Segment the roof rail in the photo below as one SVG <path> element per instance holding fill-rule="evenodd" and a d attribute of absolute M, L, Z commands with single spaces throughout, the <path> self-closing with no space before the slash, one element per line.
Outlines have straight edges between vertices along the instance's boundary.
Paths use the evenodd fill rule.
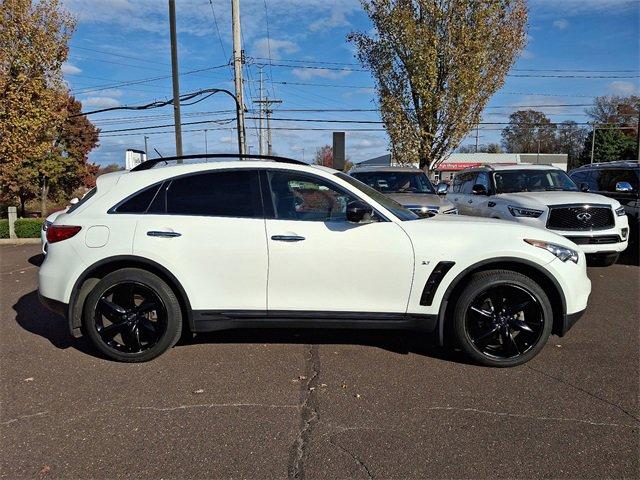
<path fill-rule="evenodd" d="M 267 155 L 228 153 L 224 153 L 220 154 L 197 154 L 168 157 L 162 157 L 145 161 L 130 170 L 131 171 L 139 171 L 151 169 L 156 165 L 160 163 L 179 162 L 183 160 L 202 159 L 213 159 L 234 158 L 240 160 L 246 160 L 250 159 L 270 161 L 281 163 L 285 163 L 301 165 L 310 165 L 308 163 L 285 157 Z"/>

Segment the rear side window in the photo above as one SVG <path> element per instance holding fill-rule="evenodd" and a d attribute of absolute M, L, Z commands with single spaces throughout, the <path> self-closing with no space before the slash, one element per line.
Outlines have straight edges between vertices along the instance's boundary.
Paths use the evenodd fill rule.
<path fill-rule="evenodd" d="M 87 202 L 96 192 L 96 187 L 95 187 L 90 190 L 75 204 L 70 206 L 66 213 L 71 213 Z"/>
<path fill-rule="evenodd" d="M 218 216 L 229 217 L 262 218 L 263 214 L 259 187 L 258 172 L 249 170 L 237 170 L 235 171 L 227 171 L 211 172 L 180 177 L 172 180 L 165 192 L 160 192 L 166 194 L 166 213 L 178 215 Z"/>
<path fill-rule="evenodd" d="M 160 184 L 147 188 L 137 193 L 119 205 L 113 210 L 117 213 L 145 213 L 162 185 Z"/>

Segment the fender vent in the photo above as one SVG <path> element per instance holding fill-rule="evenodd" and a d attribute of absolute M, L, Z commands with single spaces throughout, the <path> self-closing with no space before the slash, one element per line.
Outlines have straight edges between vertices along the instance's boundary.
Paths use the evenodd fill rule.
<path fill-rule="evenodd" d="M 455 262 L 449 261 L 440 261 L 431 273 L 426 283 L 421 296 L 420 305 L 425 306 L 431 306 L 437 289 L 446 273 L 455 265 Z"/>

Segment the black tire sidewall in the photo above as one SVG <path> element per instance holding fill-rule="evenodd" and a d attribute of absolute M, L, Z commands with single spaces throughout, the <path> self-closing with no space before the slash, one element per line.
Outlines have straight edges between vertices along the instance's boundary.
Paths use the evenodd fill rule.
<path fill-rule="evenodd" d="M 486 366 L 501 367 L 511 367 L 525 363 L 537 355 L 544 347 L 551 333 L 553 325 L 553 311 L 547 295 L 542 288 L 532 279 L 520 273 L 503 270 L 493 270 L 474 274 L 460 296 L 455 306 L 453 319 L 455 335 L 459 346 L 473 361 Z M 511 359 L 496 359 L 483 354 L 475 348 L 467 334 L 465 322 L 467 311 L 471 303 L 482 291 L 495 286 L 506 283 L 518 286 L 525 289 L 533 295 L 539 303 L 543 311 L 544 321 L 543 331 L 536 344 L 526 353 Z"/>
<path fill-rule="evenodd" d="M 109 273 L 96 285 L 86 299 L 83 311 L 83 324 L 84 330 L 94 346 L 110 359 L 123 362 L 144 362 L 157 357 L 172 347 L 179 340 L 182 329 L 182 314 L 179 301 L 170 286 L 158 276 L 145 270 L 134 268 L 126 268 Z M 155 345 L 148 350 L 138 353 L 126 353 L 108 347 L 102 340 L 96 329 L 94 316 L 96 306 L 103 293 L 114 285 L 126 281 L 140 283 L 151 289 L 160 297 L 166 309 L 167 321 L 167 328 L 163 335 Z"/>

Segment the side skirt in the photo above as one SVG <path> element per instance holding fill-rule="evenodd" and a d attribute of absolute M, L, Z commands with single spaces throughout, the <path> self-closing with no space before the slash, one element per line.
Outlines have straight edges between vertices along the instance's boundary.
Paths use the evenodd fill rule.
<path fill-rule="evenodd" d="M 240 328 L 308 328 L 383 329 L 416 330 L 428 332 L 433 332 L 437 324 L 437 315 L 428 315 L 393 313 L 363 312 L 290 311 L 256 311 L 228 310 L 224 311 L 210 310 L 193 310 L 194 333 L 198 333 Z"/>

